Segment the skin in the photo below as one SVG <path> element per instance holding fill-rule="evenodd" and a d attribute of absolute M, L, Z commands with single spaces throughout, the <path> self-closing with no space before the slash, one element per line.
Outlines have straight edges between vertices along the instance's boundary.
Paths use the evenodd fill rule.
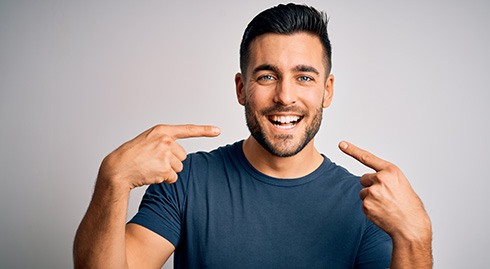
<path fill-rule="evenodd" d="M 432 229 L 431 222 L 420 199 L 401 170 L 395 165 L 376 156 L 371 153 L 343 140 L 338 146 L 342 151 L 376 172 L 368 173 L 361 177 L 360 182 L 364 187 L 360 192 L 360 197 L 363 202 L 363 209 L 368 219 L 389 234 L 393 242 L 392 262 L 390 268 L 432 268 L 433 264 L 431 244 L 432 240 Z"/>
<path fill-rule="evenodd" d="M 323 109 L 328 107 L 332 101 L 334 77 L 327 73 L 320 39 L 304 32 L 291 35 L 264 34 L 251 43 L 250 62 L 245 75 L 238 73 L 235 77 L 236 90 L 238 102 L 250 112 L 247 116 L 248 125 L 260 129 L 269 146 L 268 150 L 252 135 L 246 139 L 243 145 L 245 156 L 255 168 L 265 174 L 279 178 L 295 178 L 307 175 L 320 166 L 323 158 L 314 146 L 314 139 L 308 140 L 305 135 Z M 76 234 L 74 245 L 74 258 L 75 268 L 160 268 L 176 248 L 169 241 L 144 227 L 134 224 L 125 224 L 130 191 L 136 187 L 163 182 L 172 183 L 177 180 L 177 173 L 181 171 L 186 152 L 178 143 L 178 139 L 193 137 L 212 137 L 220 134 L 218 127 L 191 125 L 158 125 L 146 131 L 109 154 L 102 162 L 91 202 Z M 391 268 L 432 268 L 431 243 L 431 224 L 420 200 L 399 168 L 347 142 L 341 142 L 338 148 L 375 171 L 361 177 L 361 183 L 364 187 L 360 194 L 366 216 L 393 238 L 393 252 Z M 293 116 L 302 118 L 297 124 L 279 127 L 269 119 L 280 116 Z M 298 153 L 284 157 L 300 149 Z"/>
<path fill-rule="evenodd" d="M 241 105 L 249 106 L 257 123 L 263 131 L 270 144 L 278 150 L 283 152 L 292 151 L 300 145 L 304 139 L 304 134 L 314 120 L 314 115 L 321 112 L 321 108 L 327 108 L 332 101 L 334 76 L 327 74 L 322 45 L 317 37 L 304 33 L 289 35 L 268 34 L 257 37 L 251 44 L 251 55 L 246 75 L 239 74 L 235 76 L 236 91 L 238 100 Z M 298 153 L 286 158 L 275 155 L 264 148 L 254 137 L 250 136 L 244 143 L 243 148 L 246 157 L 256 169 L 270 176 L 281 178 L 294 178 L 308 175 L 322 164 L 323 158 L 314 146 L 314 138 Z M 281 129 L 270 122 L 269 116 L 303 116 L 300 122 L 290 129 Z M 262 114 L 261 110 L 276 106 L 282 107 L 287 111 Z M 291 137 L 284 142 L 283 136 Z"/>
<path fill-rule="evenodd" d="M 168 240 L 141 226 L 133 224 L 126 225 L 126 215 L 130 191 L 136 187 L 164 182 L 173 184 L 177 179 L 177 173 L 182 170 L 182 162 L 186 157 L 186 152 L 176 141 L 180 139 L 195 137 L 213 137 L 219 135 L 220 131 L 217 127 L 192 125 L 157 125 L 124 144 L 107 156 L 102 162 L 97 179 L 94 193 L 88 209 L 76 233 L 74 245 L 74 262 L 75 268 L 160 268 L 174 251 L 174 247 Z"/>

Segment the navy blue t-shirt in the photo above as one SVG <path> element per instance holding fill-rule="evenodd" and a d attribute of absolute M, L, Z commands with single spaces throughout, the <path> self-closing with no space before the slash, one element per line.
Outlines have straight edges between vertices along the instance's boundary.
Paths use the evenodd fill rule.
<path fill-rule="evenodd" d="M 240 141 L 217 149 L 208 153 L 204 152 L 189 154 L 177 182 L 173 184 L 157 184 L 149 186 L 143 198 L 139 211 L 130 222 L 144 226 L 169 240 L 176 248 L 174 255 L 174 268 L 388 268 L 391 260 L 392 245 L 391 238 L 383 231 L 369 221 L 363 212 L 359 192 L 362 188 L 358 178 L 325 157 L 320 167 L 307 176 L 293 179 L 279 179 L 268 176 L 255 169 L 246 159 Z"/>

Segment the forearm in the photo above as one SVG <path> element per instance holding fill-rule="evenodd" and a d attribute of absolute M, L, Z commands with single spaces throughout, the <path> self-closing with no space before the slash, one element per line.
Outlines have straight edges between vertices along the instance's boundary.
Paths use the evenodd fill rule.
<path fill-rule="evenodd" d="M 129 189 L 119 188 L 111 184 L 107 181 L 98 180 L 90 205 L 77 231 L 74 243 L 74 247 L 73 251 L 75 268 L 127 268 L 125 241 L 125 231 L 126 219 L 129 195 Z"/>
<path fill-rule="evenodd" d="M 421 269 L 432 268 L 433 264 L 432 251 L 432 232 L 430 224 L 424 232 L 412 237 L 392 237 L 393 241 L 393 245 L 392 260 L 390 268 L 392 269 L 407 268 L 414 268 Z"/>
<path fill-rule="evenodd" d="M 137 231 L 129 229 L 126 237 L 126 219 L 130 190 L 134 188 L 152 184 L 167 183 L 174 183 L 178 178 L 177 173 L 182 171 L 183 166 L 182 162 L 187 155 L 184 149 L 175 142 L 176 139 L 205 136 L 211 137 L 219 135 L 219 129 L 212 126 L 182 125 L 157 125 L 125 143 L 111 153 L 102 161 L 92 200 L 75 236 L 73 255 L 76 268 L 128 268 L 128 262 L 140 265 L 142 262 L 150 264 L 162 264 L 174 250 L 174 246 L 164 238 L 142 227 Z M 153 252 L 153 259 L 146 259 L 147 252 Z M 136 252 L 141 252 L 145 255 L 128 255 Z M 157 248 L 163 246 L 167 250 L 161 251 Z"/>

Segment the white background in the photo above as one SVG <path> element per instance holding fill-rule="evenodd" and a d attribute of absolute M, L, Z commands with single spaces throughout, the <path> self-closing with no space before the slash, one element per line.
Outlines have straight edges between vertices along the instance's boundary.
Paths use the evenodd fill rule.
<path fill-rule="evenodd" d="M 182 1 L 177 2 L 153 1 L 1 1 L 0 8 L 0 268 L 72 268 L 72 243 L 75 231 L 88 205 L 100 160 L 117 146 L 157 123 L 181 123 L 214 124 L 221 127 L 222 134 L 219 138 L 186 140 L 181 143 L 188 151 L 207 150 L 242 139 L 248 135 L 241 106 L 236 102 L 233 79 L 238 69 L 238 48 L 243 30 L 255 14 L 278 3 L 274 1 Z M 370 171 L 340 153 L 336 146 L 341 139 L 347 139 L 400 166 L 424 202 L 433 222 L 435 268 L 485 268 L 490 238 L 488 165 L 490 146 L 489 116 L 490 36 L 490 1 L 376 1 L 312 1 L 307 3 L 328 12 L 330 17 L 329 29 L 333 47 L 333 72 L 337 78 L 333 105 L 325 112 L 324 123 L 316 141 L 317 147 L 333 160 L 358 174 Z M 134 214 L 144 189 L 132 193 L 128 218 Z"/>

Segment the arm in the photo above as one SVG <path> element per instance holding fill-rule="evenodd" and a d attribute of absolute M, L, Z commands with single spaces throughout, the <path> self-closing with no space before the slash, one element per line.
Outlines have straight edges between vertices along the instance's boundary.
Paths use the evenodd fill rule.
<path fill-rule="evenodd" d="M 125 223 L 126 219 L 127 205 L 129 198 L 129 190 L 118 190 L 114 189 L 98 177 L 94 193 L 88 209 L 77 231 L 75 238 L 73 251 L 75 268 L 100 268 L 104 267 L 121 268 L 128 268 L 125 245 Z"/>
<path fill-rule="evenodd" d="M 131 223 L 126 225 L 126 246 L 129 268 L 161 268 L 173 252 L 174 252 L 175 248 L 168 240 L 148 229 L 142 226 Z"/>
<path fill-rule="evenodd" d="M 146 131 L 117 149 L 106 157 L 102 162 L 97 179 L 93 196 L 88 209 L 76 233 L 73 252 L 75 268 L 145 268 L 160 267 L 168 258 L 174 250 L 174 246 L 164 238 L 141 226 L 134 224 L 126 224 L 127 207 L 130 192 L 133 188 L 145 185 L 160 183 L 174 183 L 177 179 L 177 173 L 182 170 L 182 162 L 186 157 L 185 150 L 174 141 L 181 138 L 207 136 L 215 136 L 219 134 L 217 127 L 206 126 L 184 125 L 176 126 L 158 125 Z"/>
<path fill-rule="evenodd" d="M 374 223 L 392 237 L 393 245 L 391 268 L 432 268 L 432 229 L 429 217 L 423 206 L 421 201 L 410 185 L 408 180 L 398 167 L 386 161 L 381 159 L 370 153 L 346 142 L 342 142 L 338 145 L 343 152 L 353 157 L 365 165 L 375 170 L 376 173 L 366 174 L 361 177 L 360 182 L 364 187 L 360 192 L 360 196 L 363 201 L 363 209 L 367 217 Z"/>

